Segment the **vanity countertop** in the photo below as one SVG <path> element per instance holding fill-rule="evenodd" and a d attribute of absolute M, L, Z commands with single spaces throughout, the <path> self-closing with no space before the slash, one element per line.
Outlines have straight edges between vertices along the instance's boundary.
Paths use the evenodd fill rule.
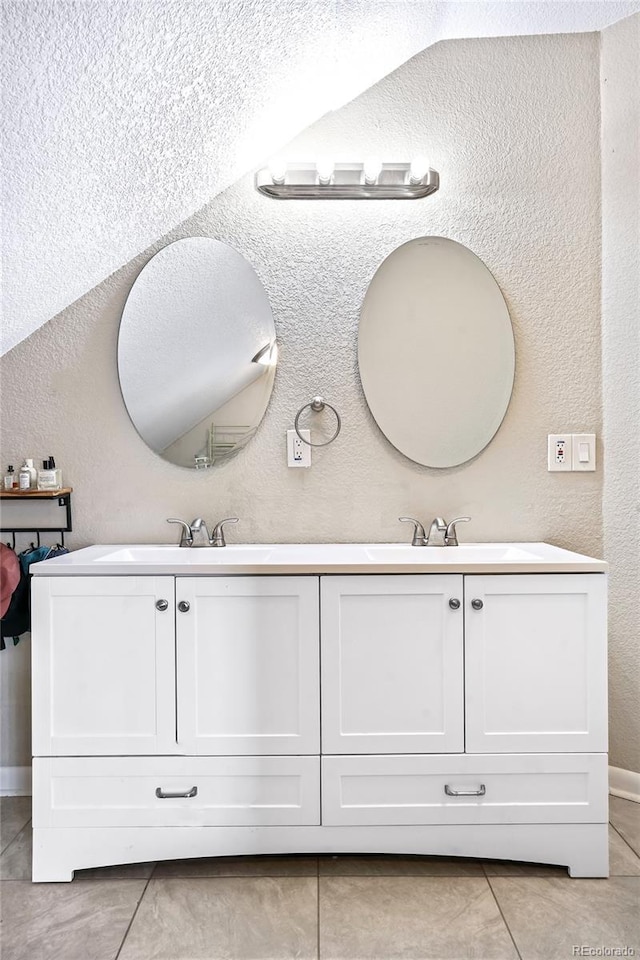
<path fill-rule="evenodd" d="M 417 547 L 395 544 L 232 544 L 222 548 L 201 547 L 187 548 L 164 544 L 96 545 L 32 565 L 29 571 L 37 576 L 176 575 L 193 575 L 264 574 L 271 575 L 417 573 L 462 573 L 471 574 L 607 572 L 607 562 L 545 543 L 473 543 L 452 547 Z"/>

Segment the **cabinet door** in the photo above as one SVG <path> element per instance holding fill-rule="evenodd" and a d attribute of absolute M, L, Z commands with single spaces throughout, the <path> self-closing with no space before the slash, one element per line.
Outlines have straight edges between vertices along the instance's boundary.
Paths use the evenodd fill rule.
<path fill-rule="evenodd" d="M 34 577 L 32 581 L 33 707 L 33 751 L 35 756 L 64 755 L 156 754 L 176 752 L 175 703 L 174 582 L 172 577 Z M 167 600 L 167 608 L 161 612 L 155 605 L 158 600 Z"/>
<path fill-rule="evenodd" d="M 243 577 L 179 578 L 176 582 L 176 601 L 190 604 L 187 612 L 177 612 L 178 738 L 183 752 L 194 755 L 319 754 L 319 704 L 318 577 Z"/>
<path fill-rule="evenodd" d="M 326 576 L 321 579 L 322 663 L 322 751 L 329 754 L 454 752 L 463 750 L 463 632 L 462 577 L 457 575 L 379 575 L 375 576 Z M 449 599 L 461 600 L 458 610 L 450 608 Z"/>
<path fill-rule="evenodd" d="M 544 574 L 530 575 L 465 576 L 466 624 L 465 655 L 466 699 L 466 751 L 481 753 L 507 752 L 598 752 L 607 750 L 606 574 Z M 472 607 L 473 600 L 483 603 L 479 610 Z"/>

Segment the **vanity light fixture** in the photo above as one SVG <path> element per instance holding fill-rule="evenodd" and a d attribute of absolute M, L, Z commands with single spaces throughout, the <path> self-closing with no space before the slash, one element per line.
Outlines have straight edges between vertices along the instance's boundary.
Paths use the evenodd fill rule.
<path fill-rule="evenodd" d="M 268 343 L 259 350 L 253 358 L 251 362 L 266 366 L 275 366 L 277 359 L 277 344 L 275 340 L 273 343 Z"/>
<path fill-rule="evenodd" d="M 439 189 L 439 174 L 422 158 L 416 158 L 412 162 L 392 163 L 383 163 L 376 158 L 369 158 L 364 162 L 334 163 L 326 158 L 314 163 L 285 163 L 281 160 L 271 161 L 269 166 L 258 171 L 255 176 L 255 186 L 258 191 L 271 198 L 288 199 L 416 199 L 428 196 Z"/>
<path fill-rule="evenodd" d="M 273 183 L 281 185 L 285 183 L 286 167 L 286 163 L 279 157 L 274 157 L 269 162 L 268 171 Z"/>

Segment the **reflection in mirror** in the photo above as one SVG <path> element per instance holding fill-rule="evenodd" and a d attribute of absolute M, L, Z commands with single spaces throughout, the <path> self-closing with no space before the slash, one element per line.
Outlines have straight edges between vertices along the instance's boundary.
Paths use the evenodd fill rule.
<path fill-rule="evenodd" d="M 129 293 L 121 320 L 118 343 L 118 370 L 123 398 L 130 417 L 138 433 L 152 449 L 171 462 L 185 467 L 206 468 L 229 459 L 247 443 L 260 423 L 270 399 L 277 358 L 274 322 L 266 293 L 252 266 L 235 250 L 221 241 L 198 236 L 177 241 L 162 249 L 145 265 Z"/>
<path fill-rule="evenodd" d="M 417 463 L 440 468 L 455 466 L 475 457 L 493 438 L 505 415 L 512 392 L 515 364 L 514 339 L 508 310 L 497 282 L 482 261 L 465 246 L 443 237 L 425 237 L 409 241 L 390 254 L 375 273 L 365 296 L 359 324 L 358 351 L 360 375 L 367 403 L 381 431 L 400 452 Z"/>

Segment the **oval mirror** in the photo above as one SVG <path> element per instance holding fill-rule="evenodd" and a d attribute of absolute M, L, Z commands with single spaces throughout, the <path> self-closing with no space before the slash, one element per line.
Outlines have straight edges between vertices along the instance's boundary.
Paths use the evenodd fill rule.
<path fill-rule="evenodd" d="M 244 257 L 225 243 L 210 238 L 194 237 L 174 242 L 161 250 L 146 264 L 132 286 L 123 311 L 118 338 L 118 369 L 123 399 L 134 426 L 150 448 L 171 462 L 186 467 L 205 468 L 227 460 L 244 446 L 256 430 L 268 405 L 274 380 L 277 349 L 273 319 L 267 295 L 254 270 Z"/>
<path fill-rule="evenodd" d="M 367 403 L 381 431 L 400 452 L 417 463 L 438 468 L 456 466 L 474 457 L 490 442 L 505 416 L 513 387 L 515 356 L 513 335 L 508 309 L 497 283 L 483 262 L 465 246 L 443 237 L 428 237 L 411 240 L 392 252 L 376 271 L 365 296 L 359 324 L 358 355 L 360 374 Z"/>

